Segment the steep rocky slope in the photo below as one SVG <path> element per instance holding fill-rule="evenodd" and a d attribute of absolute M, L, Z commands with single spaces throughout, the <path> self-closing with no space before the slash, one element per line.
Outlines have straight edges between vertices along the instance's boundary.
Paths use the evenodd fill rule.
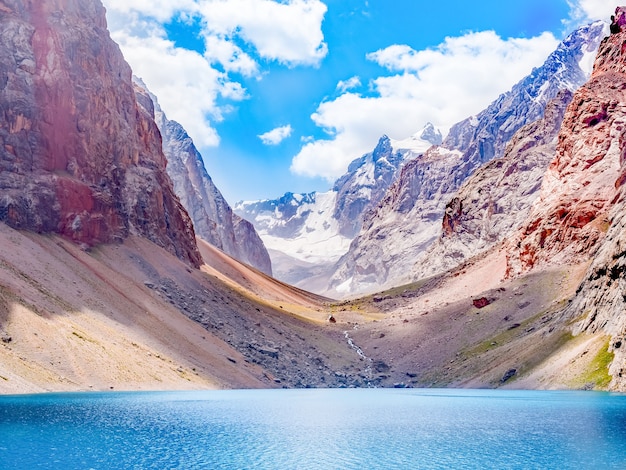
<path fill-rule="evenodd" d="M 521 128 L 509 142 L 502 158 L 492 160 L 481 167 L 467 179 L 446 206 L 443 218 L 441 235 L 424 253 L 420 254 L 413 266 L 412 275 L 415 280 L 443 272 L 460 264 L 467 259 L 491 247 L 505 239 L 518 229 L 528 215 L 531 206 L 537 197 L 544 174 L 555 154 L 558 135 L 566 108 L 574 95 L 568 90 L 563 90 L 547 105 L 543 118 Z"/>
<path fill-rule="evenodd" d="M 609 212 L 617 200 L 621 186 L 621 176 L 625 153 L 626 96 L 623 89 L 626 82 L 621 54 L 621 34 L 611 36 L 602 43 L 591 79 L 577 91 L 565 115 L 555 156 L 544 176 L 540 194 L 518 236 L 512 241 L 509 259 L 509 273 L 515 274 L 527 271 L 535 267 L 549 264 L 578 262 L 589 259 L 605 236 L 610 224 Z"/>
<path fill-rule="evenodd" d="M 612 369 L 615 387 L 625 388 L 626 359 L 623 344 L 626 335 L 624 270 L 626 251 L 624 247 L 624 222 L 626 213 L 624 187 L 626 178 L 626 54 L 623 45 L 626 40 L 626 24 L 621 33 L 608 36 L 600 46 L 591 79 L 575 95 L 565 117 L 556 155 L 544 177 L 540 196 L 533 206 L 530 216 L 517 235 L 508 245 L 508 274 L 513 275 L 552 265 L 591 261 L 591 265 L 573 301 L 566 311 L 569 317 L 579 320 L 576 331 L 603 332 L 612 336 L 609 349 L 615 353 Z M 622 23 L 626 23 L 626 7 L 619 7 L 616 14 Z"/>
<path fill-rule="evenodd" d="M 423 157 L 414 159 L 406 165 L 359 234 L 353 241 L 348 252 L 337 265 L 330 284 L 331 289 L 341 293 L 363 292 L 410 279 L 410 273 L 417 256 L 430 246 L 440 235 L 440 223 L 447 205 L 466 178 L 487 161 L 502 157 L 506 143 L 519 128 L 540 118 L 546 105 L 561 89 L 574 90 L 586 80 L 584 67 L 590 54 L 594 53 L 603 34 L 604 24 L 600 22 L 573 32 L 548 58 L 544 64 L 514 86 L 512 90 L 502 95 L 482 112 L 463 121 L 453 127 L 441 146 L 430 149 Z"/>
<path fill-rule="evenodd" d="M 195 266 L 201 264 L 191 222 L 175 195 L 165 169 L 166 163 L 158 130 L 152 119 L 137 105 L 129 68 L 118 47 L 110 38 L 106 26 L 104 9 L 98 1 L 56 0 L 33 2 L 5 0 L 0 11 L 0 34 L 3 46 L 0 53 L 0 219 L 15 228 L 58 233 L 87 246 L 122 240 L 132 234 L 144 236 Z"/>
<path fill-rule="evenodd" d="M 185 282 L 198 277 L 199 271 L 190 269 L 176 258 L 146 240 L 130 236 L 123 244 L 101 245 L 88 253 L 61 237 L 39 235 L 24 231 L 16 231 L 0 222 L 0 337 L 0 393 L 20 393 L 56 390 L 100 390 L 191 389 L 273 386 L 263 369 L 245 362 L 244 357 L 233 348 L 178 311 L 160 289 L 172 287 L 172 279 Z M 215 285 L 207 284 L 212 296 L 220 293 Z"/>
<path fill-rule="evenodd" d="M 146 86 L 140 79 L 134 78 L 139 103 L 149 114 L 154 115 L 156 123 L 161 133 L 163 141 L 163 151 L 167 160 L 167 172 L 173 184 L 174 191 L 187 211 L 193 223 L 197 235 L 232 256 L 271 275 L 272 271 L 269 255 L 252 224 L 236 215 L 213 182 L 206 170 L 202 157 L 184 128 L 178 122 L 168 120 L 158 103 L 157 97 L 148 91 Z"/>

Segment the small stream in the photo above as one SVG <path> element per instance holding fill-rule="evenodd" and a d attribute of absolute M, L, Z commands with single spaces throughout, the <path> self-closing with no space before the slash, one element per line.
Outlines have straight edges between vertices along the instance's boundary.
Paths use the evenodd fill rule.
<path fill-rule="evenodd" d="M 366 383 L 368 387 L 371 387 L 372 373 L 372 359 L 365 355 L 363 351 L 354 341 L 349 334 L 349 330 L 345 330 L 344 335 L 350 348 L 355 351 L 360 358 L 366 362 L 366 366 L 363 371 L 363 375 L 365 378 Z M 358 329 L 358 325 L 354 325 L 354 330 Z"/>

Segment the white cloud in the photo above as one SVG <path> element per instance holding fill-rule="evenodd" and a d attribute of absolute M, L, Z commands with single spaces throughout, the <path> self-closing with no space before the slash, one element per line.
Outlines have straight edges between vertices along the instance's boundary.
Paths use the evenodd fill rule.
<path fill-rule="evenodd" d="M 448 39 L 435 49 L 416 51 L 407 46 L 394 45 L 368 55 L 369 59 L 399 74 L 377 78 L 370 83 L 375 96 L 364 96 L 354 93 L 345 93 L 331 101 L 323 102 L 311 117 L 316 124 L 333 137 L 306 143 L 292 161 L 291 170 L 295 173 L 308 176 L 321 176 L 331 181 L 341 175 L 353 159 L 373 149 L 379 137 L 385 133 L 396 139 L 406 138 L 430 121 L 446 133 L 451 125 L 483 109 L 500 94 L 508 90 L 534 67 L 541 64 L 558 43 L 552 34 L 546 33 L 531 39 L 502 39 L 493 32 L 481 32 Z"/>
<path fill-rule="evenodd" d="M 622 0 L 570 0 L 568 2 L 572 11 L 571 16 L 575 23 L 585 23 L 591 21 L 602 20 L 608 21 L 610 17 L 614 12 L 616 7 L 624 3 Z"/>
<path fill-rule="evenodd" d="M 319 0 L 288 0 L 281 2 L 270 0 L 198 0 L 200 12 L 206 29 L 204 34 L 228 40 L 238 37 L 253 45 L 260 56 L 265 59 L 274 60 L 289 65 L 317 65 L 327 55 L 327 46 L 324 42 L 321 24 L 327 9 L 326 5 Z"/>
<path fill-rule="evenodd" d="M 160 22 L 168 22 L 177 12 L 193 12 L 197 7 L 194 0 L 102 0 L 109 13 L 114 11 L 122 14 L 127 17 L 132 13 L 136 13 L 150 17 Z"/>
<path fill-rule="evenodd" d="M 135 75 L 140 76 L 157 97 L 168 118 L 180 122 L 199 146 L 214 146 L 219 144 L 219 137 L 213 125 L 232 109 L 233 103 L 246 98 L 246 91 L 240 82 L 231 77 L 232 73 L 261 78 L 259 59 L 272 60 L 291 66 L 300 65 L 317 65 L 327 52 L 321 27 L 327 8 L 320 0 L 102 0 L 107 9 L 107 19 L 113 39 L 119 44 Z M 163 25 L 173 20 L 194 21 L 201 25 L 206 50 L 204 54 L 178 47 L 168 39 Z M 216 64 L 222 67 L 219 71 Z"/>
<path fill-rule="evenodd" d="M 265 145 L 276 145 L 280 144 L 283 140 L 287 138 L 291 135 L 293 130 L 291 125 L 286 125 L 274 129 L 258 136 Z"/>
<path fill-rule="evenodd" d="M 217 99 L 221 96 L 236 100 L 244 98 L 245 93 L 240 84 L 229 81 L 226 75 L 212 68 L 202 55 L 196 52 L 176 47 L 170 40 L 154 36 L 141 38 L 128 35 L 124 32 L 116 32 L 113 37 L 120 46 L 126 58 L 132 65 L 134 74 L 143 79 L 148 87 L 157 97 L 168 118 L 180 122 L 199 146 L 218 146 L 219 138 L 211 123 L 221 121 L 224 110 L 217 105 Z"/>
<path fill-rule="evenodd" d="M 247 54 L 239 47 L 231 41 L 217 36 L 207 36 L 205 39 L 206 51 L 204 55 L 210 63 L 219 63 L 223 65 L 225 70 L 229 72 L 239 72 L 246 76 L 252 76 L 258 74 L 258 64 Z"/>
<path fill-rule="evenodd" d="M 354 76 L 349 79 L 344 81 L 343 80 L 339 81 L 335 89 L 341 93 L 344 93 L 348 91 L 361 86 L 361 81 L 358 76 Z"/>

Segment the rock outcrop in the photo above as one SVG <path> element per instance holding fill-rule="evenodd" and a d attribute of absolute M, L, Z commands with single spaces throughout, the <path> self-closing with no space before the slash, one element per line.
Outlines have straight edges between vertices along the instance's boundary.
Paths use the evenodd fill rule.
<path fill-rule="evenodd" d="M 574 94 L 568 90 L 563 90 L 547 105 L 543 118 L 521 128 L 510 141 L 502 158 L 492 160 L 480 168 L 466 180 L 446 206 L 442 224 L 441 236 L 419 257 L 413 268 L 413 278 L 424 278 L 453 268 L 472 256 L 488 249 L 505 239 L 517 230 L 527 217 L 533 202 L 537 198 L 543 177 L 555 154 L 558 135 L 566 108 Z"/>
<path fill-rule="evenodd" d="M 166 160 L 161 149 L 161 138 L 153 118 L 137 104 L 129 67 L 116 44 L 111 40 L 106 27 L 105 11 L 99 0 L 55 0 L 37 1 L 3 0 L 0 5 L 0 116 L 0 219 L 13 227 L 40 232 L 55 232 L 86 246 L 123 240 L 131 233 L 145 237 L 195 266 L 201 263 L 191 222 L 175 194 L 166 172 Z"/>
<path fill-rule="evenodd" d="M 621 31 L 604 39 L 600 46 L 591 79 L 576 93 L 564 119 L 556 155 L 544 179 L 540 197 L 535 203 L 525 225 L 509 245 L 509 274 L 514 275 L 544 266 L 592 261 L 572 303 L 566 309 L 567 317 L 579 320 L 574 332 L 603 332 L 611 336 L 609 348 L 616 355 L 609 370 L 613 377 L 612 388 L 623 390 L 626 386 L 626 314 L 626 192 L 626 48 L 626 31 Z M 626 20 L 626 7 L 617 7 L 616 14 L 617 19 Z"/>
<path fill-rule="evenodd" d="M 506 144 L 519 129 L 541 117 L 548 102 L 554 98 L 560 90 L 576 90 L 587 78 L 584 68 L 585 59 L 595 51 L 603 34 L 605 23 L 599 22 L 573 32 L 548 58 L 544 64 L 514 86 L 512 90 L 502 95 L 482 112 L 455 125 L 441 146 L 432 148 L 421 157 L 408 162 L 375 211 L 370 220 L 364 223 L 362 230 L 352 243 L 349 252 L 341 259 L 331 280 L 331 288 L 343 293 L 358 293 L 412 280 L 411 270 L 416 260 L 441 234 L 441 222 L 447 205 L 465 180 L 486 162 L 502 157 Z"/>
<path fill-rule="evenodd" d="M 173 184 L 174 191 L 187 211 L 193 223 L 196 235 L 233 257 L 260 270 L 269 275 L 273 274 L 269 255 L 262 241 L 251 223 L 236 215 L 213 182 L 206 169 L 201 155 L 185 130 L 178 122 L 169 120 L 159 105 L 157 97 L 152 94 L 141 80 L 135 77 L 135 82 L 140 103 L 147 111 L 155 116 L 156 123 L 161 133 L 163 142 L 163 151 L 167 160 L 167 172 Z"/>

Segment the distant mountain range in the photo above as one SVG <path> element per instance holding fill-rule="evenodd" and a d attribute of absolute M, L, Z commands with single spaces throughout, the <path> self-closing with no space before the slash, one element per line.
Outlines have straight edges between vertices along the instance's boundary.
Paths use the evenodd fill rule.
<path fill-rule="evenodd" d="M 338 179 L 330 191 L 322 193 L 299 194 L 287 193 L 279 199 L 236 203 L 234 211 L 253 223 L 267 247 L 273 255 L 276 277 L 282 280 L 304 288 L 325 291 L 330 271 L 339 258 L 346 253 L 353 238 L 360 231 L 367 213 L 379 202 L 402 168 L 407 162 L 420 156 L 430 147 L 442 143 L 442 134 L 429 123 L 419 132 L 404 141 L 394 141 L 386 136 L 381 137 L 375 150 L 353 161 L 344 175 Z"/>

